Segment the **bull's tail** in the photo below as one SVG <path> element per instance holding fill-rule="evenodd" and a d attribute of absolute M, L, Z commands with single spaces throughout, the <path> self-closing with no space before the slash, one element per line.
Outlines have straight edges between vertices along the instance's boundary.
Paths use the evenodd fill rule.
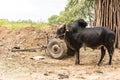
<path fill-rule="evenodd" d="M 113 46 L 112 45 L 114 46 L 115 40 L 115 35 L 114 34 L 110 34 L 108 39 L 110 40 L 108 40 L 109 44 L 109 45 Z"/>

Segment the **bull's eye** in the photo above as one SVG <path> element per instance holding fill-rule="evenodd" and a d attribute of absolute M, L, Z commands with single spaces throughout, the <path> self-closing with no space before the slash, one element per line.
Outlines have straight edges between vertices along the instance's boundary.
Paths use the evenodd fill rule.
<path fill-rule="evenodd" d="M 62 28 L 60 32 L 63 33 L 64 31 Z"/>
<path fill-rule="evenodd" d="M 64 30 L 61 30 L 61 34 L 63 31 Z"/>

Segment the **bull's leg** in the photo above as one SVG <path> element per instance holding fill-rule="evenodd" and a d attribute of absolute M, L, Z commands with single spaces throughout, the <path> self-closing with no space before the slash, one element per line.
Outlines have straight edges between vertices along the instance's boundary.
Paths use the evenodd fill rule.
<path fill-rule="evenodd" d="M 110 47 L 109 49 L 108 47 L 109 59 L 109 63 L 107 64 L 111 65 L 112 63 L 112 56 L 114 52 L 114 47 Z"/>
<path fill-rule="evenodd" d="M 79 51 L 76 51 L 76 59 L 75 63 L 76 65 L 80 64 L 79 53 Z"/>
<path fill-rule="evenodd" d="M 98 67 L 101 63 L 101 62 L 103 59 L 105 55 L 105 51 L 106 52 L 104 48 L 105 47 L 101 47 L 101 57 L 98 63 Z"/>

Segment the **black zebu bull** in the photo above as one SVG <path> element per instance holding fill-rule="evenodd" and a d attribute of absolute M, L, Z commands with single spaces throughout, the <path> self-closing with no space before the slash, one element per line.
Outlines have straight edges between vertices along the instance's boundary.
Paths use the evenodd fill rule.
<path fill-rule="evenodd" d="M 81 24 L 76 26 L 75 25 L 69 26 L 69 27 L 64 24 L 61 28 L 58 29 L 56 33 L 57 33 L 57 36 L 64 36 L 64 39 L 66 43 L 70 48 L 76 52 L 75 55 L 76 53 L 76 57 L 75 64 L 79 64 L 80 63 L 79 54 L 80 48 L 84 45 L 93 49 L 97 49 L 96 48 L 101 46 L 101 57 L 98 63 L 99 66 L 104 57 L 106 52 L 105 48 L 106 48 L 109 54 L 109 65 L 111 65 L 112 57 L 114 50 L 115 34 L 114 32 L 109 29 L 108 29 L 105 27 L 101 27 L 89 28 L 85 28 L 86 24 L 84 27 L 84 23 L 82 26 L 81 22 L 82 24 L 83 22 L 80 21 L 80 22 L 78 20 L 78 24 Z"/>

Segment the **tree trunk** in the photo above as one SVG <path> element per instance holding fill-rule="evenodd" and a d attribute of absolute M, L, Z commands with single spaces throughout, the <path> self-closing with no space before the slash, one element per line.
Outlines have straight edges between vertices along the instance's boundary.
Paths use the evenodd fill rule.
<path fill-rule="evenodd" d="M 95 25 L 98 26 L 105 26 L 113 30 L 116 34 L 115 47 L 120 48 L 120 0 L 95 0 Z"/>

